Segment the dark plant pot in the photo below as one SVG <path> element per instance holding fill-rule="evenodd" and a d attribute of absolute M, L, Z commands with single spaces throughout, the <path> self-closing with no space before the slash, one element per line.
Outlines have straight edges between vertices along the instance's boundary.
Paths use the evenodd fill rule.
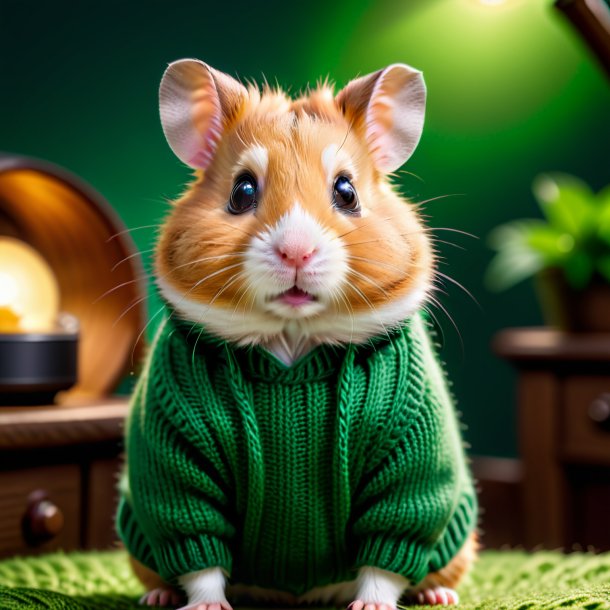
<path fill-rule="evenodd" d="M 536 286 L 545 322 L 549 325 L 570 332 L 610 332 L 610 284 L 597 276 L 584 290 L 576 290 L 568 284 L 560 269 L 548 269 L 536 275 Z"/>

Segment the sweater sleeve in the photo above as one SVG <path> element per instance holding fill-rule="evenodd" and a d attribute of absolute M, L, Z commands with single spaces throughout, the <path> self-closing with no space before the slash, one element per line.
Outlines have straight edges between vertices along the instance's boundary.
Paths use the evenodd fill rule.
<path fill-rule="evenodd" d="M 230 574 L 232 567 L 230 545 L 236 531 L 231 518 L 229 475 L 218 452 L 216 440 L 210 431 L 202 408 L 188 404 L 179 387 L 161 381 L 155 370 L 154 361 L 140 380 L 140 386 L 135 393 L 126 435 L 128 455 L 127 485 L 119 508 L 118 523 L 119 532 L 129 551 L 139 560 L 169 581 L 186 573 L 217 566 Z"/>
<path fill-rule="evenodd" d="M 413 583 L 417 583 L 429 573 L 444 566 L 457 554 L 476 524 L 476 496 L 466 462 L 456 416 L 438 364 L 432 353 L 427 337 L 423 337 L 422 351 L 423 369 L 427 375 L 418 407 L 406 421 L 405 427 L 397 442 L 378 463 L 365 473 L 354 499 L 353 512 L 353 533 L 355 541 L 356 567 L 374 566 L 402 575 Z"/>

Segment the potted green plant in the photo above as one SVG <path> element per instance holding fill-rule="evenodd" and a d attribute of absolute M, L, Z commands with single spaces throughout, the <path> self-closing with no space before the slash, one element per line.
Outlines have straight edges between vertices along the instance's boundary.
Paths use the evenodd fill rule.
<path fill-rule="evenodd" d="M 528 277 L 534 276 L 545 318 L 549 324 L 570 331 L 610 331 L 610 184 L 596 194 L 582 180 L 566 174 L 544 174 L 537 177 L 533 184 L 533 192 L 545 219 L 519 219 L 497 227 L 489 236 L 489 245 L 498 252 L 488 267 L 486 278 L 488 286 L 495 290 L 505 289 Z"/>

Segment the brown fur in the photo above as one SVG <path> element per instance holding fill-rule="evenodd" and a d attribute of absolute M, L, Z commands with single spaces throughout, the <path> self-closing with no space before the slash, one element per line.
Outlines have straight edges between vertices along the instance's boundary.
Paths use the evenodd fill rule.
<path fill-rule="evenodd" d="M 349 265 L 356 272 L 349 276 L 350 284 L 346 289 L 349 303 L 338 301 L 332 305 L 340 314 L 363 311 L 407 294 L 422 277 L 430 278 L 434 262 L 429 240 L 414 208 L 392 190 L 388 178 L 374 168 L 363 131 L 361 103 L 344 93 L 335 99 L 329 86 L 323 85 L 308 95 L 293 101 L 280 91 L 267 89 L 261 94 L 251 86 L 245 100 L 235 95 L 233 102 L 239 109 L 231 108 L 225 116 L 223 135 L 210 166 L 203 172 L 197 172 L 197 179 L 176 203 L 163 229 L 156 256 L 157 273 L 190 299 L 231 309 L 238 304 L 245 312 L 251 305 L 247 288 L 239 275 L 245 249 L 251 237 L 272 225 L 298 200 L 308 212 L 343 241 L 350 257 Z M 243 150 L 256 143 L 267 148 L 269 159 L 267 177 L 256 214 L 229 215 L 225 208 L 233 185 L 235 161 Z M 348 155 L 358 175 L 354 182 L 364 211 L 361 218 L 338 213 L 332 206 L 330 190 L 321 161 L 322 151 L 332 142 Z"/>
<path fill-rule="evenodd" d="M 150 591 L 159 588 L 169 588 L 172 586 L 167 583 L 155 572 L 140 562 L 131 555 L 129 555 L 129 561 L 133 572 L 140 582 L 143 584 L 147 591 Z"/>
<path fill-rule="evenodd" d="M 427 576 L 415 587 L 415 591 L 419 591 L 440 586 L 455 590 L 464 577 L 470 570 L 473 564 L 476 560 L 480 545 L 477 534 L 473 532 L 468 539 L 458 554 L 453 558 L 449 564 L 437 572 L 431 573 Z"/>

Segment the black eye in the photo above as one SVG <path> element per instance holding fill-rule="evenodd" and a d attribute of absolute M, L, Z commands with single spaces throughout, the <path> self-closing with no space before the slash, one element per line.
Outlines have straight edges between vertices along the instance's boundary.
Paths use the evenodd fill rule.
<path fill-rule="evenodd" d="M 255 178 L 249 174 L 244 174 L 238 177 L 232 189 L 227 209 L 231 214 L 240 214 L 256 207 L 257 184 Z"/>
<path fill-rule="evenodd" d="M 335 206 L 343 211 L 354 213 L 359 211 L 360 207 L 356 191 L 349 178 L 345 176 L 338 176 L 335 181 L 333 189 L 333 202 Z"/>

